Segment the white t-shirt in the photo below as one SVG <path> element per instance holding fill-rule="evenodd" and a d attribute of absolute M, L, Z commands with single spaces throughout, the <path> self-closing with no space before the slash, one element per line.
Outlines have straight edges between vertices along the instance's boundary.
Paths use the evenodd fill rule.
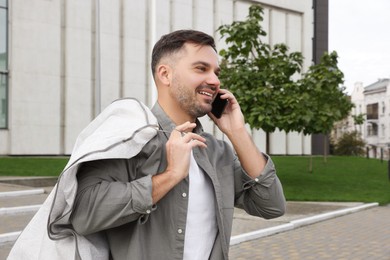
<path fill-rule="evenodd" d="M 213 189 L 211 181 L 205 174 L 202 169 L 200 169 L 195 160 L 191 152 L 191 158 L 189 172 L 189 187 L 187 221 L 185 232 L 184 253 L 184 260 L 201 260 L 208 259 L 210 255 L 215 239 L 217 232 L 217 224 L 215 210 L 215 202 Z"/>

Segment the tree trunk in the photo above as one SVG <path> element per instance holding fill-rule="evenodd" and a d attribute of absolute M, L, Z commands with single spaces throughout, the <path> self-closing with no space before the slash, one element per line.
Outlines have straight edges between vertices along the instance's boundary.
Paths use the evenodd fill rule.
<path fill-rule="evenodd" d="M 309 162 L 309 173 L 313 173 L 313 155 L 310 155 Z"/>

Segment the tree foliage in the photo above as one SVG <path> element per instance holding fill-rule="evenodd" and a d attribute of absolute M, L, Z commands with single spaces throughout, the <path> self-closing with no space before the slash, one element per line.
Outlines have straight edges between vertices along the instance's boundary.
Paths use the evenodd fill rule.
<path fill-rule="evenodd" d="M 363 124 L 365 120 L 366 114 L 362 113 L 361 113 L 357 115 L 352 115 L 353 121 L 354 119 L 354 124 L 357 125 L 361 125 Z"/>
<path fill-rule="evenodd" d="M 302 54 L 298 52 L 288 53 L 288 47 L 284 44 L 278 44 L 274 46 L 262 42 L 261 36 L 266 36 L 266 32 L 262 28 L 260 24 L 262 20 L 262 8 L 257 5 L 252 5 L 249 10 L 249 14 L 247 20 L 243 21 L 235 21 L 230 25 L 221 25 L 218 30 L 228 45 L 227 50 L 223 49 L 219 52 L 223 59 L 221 65 L 221 73 L 220 78 L 224 87 L 230 89 L 236 96 L 247 121 L 251 127 L 257 129 L 261 128 L 267 132 L 273 132 L 277 127 L 288 132 L 297 128 L 295 124 L 294 115 L 297 111 L 297 105 L 299 102 L 292 93 L 296 91 L 296 84 L 292 79 L 293 75 L 300 72 L 302 67 L 303 58 Z"/>
<path fill-rule="evenodd" d="M 304 96 L 303 103 L 306 108 L 306 113 L 302 115 L 303 125 L 305 125 L 304 134 L 329 133 L 333 127 L 334 123 L 348 116 L 353 106 L 348 96 L 344 93 L 345 87 L 340 87 L 343 82 L 344 75 L 339 69 L 337 65 L 338 56 L 336 52 L 329 53 L 331 54 L 326 53 L 322 56 L 319 64 L 312 65 L 299 81 L 299 85 Z"/>
<path fill-rule="evenodd" d="M 296 80 L 302 71 L 303 57 L 300 52 L 290 52 L 287 46 L 281 43 L 272 46 L 262 41 L 262 37 L 267 35 L 261 26 L 263 10 L 260 5 L 252 5 L 249 9 L 249 14 L 245 21 L 235 21 L 229 25 L 222 25 L 217 30 L 226 41 L 227 47 L 219 52 L 222 58 L 220 78 L 224 87 L 232 91 L 236 96 L 247 121 L 252 128 L 261 129 L 267 132 L 273 132 L 276 128 L 287 132 L 294 131 L 303 132 L 307 134 L 330 132 L 334 122 L 346 117 L 353 105 L 344 93 L 345 88 L 339 87 L 343 80 L 343 73 L 337 68 L 337 53 L 324 54 L 319 64 L 310 66 L 309 70 Z"/>

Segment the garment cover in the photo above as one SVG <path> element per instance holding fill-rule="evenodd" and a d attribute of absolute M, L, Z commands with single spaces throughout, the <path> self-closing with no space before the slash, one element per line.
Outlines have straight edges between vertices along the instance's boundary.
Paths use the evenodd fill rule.
<path fill-rule="evenodd" d="M 157 120 L 152 113 L 144 104 L 133 98 L 128 98 L 115 101 L 111 104 L 86 127 L 80 134 L 77 139 L 70 158 L 51 193 L 30 222 L 17 239 L 8 257 L 9 260 L 34 260 L 77 259 L 106 260 L 110 257 L 107 241 L 101 233 L 85 236 L 81 236 L 73 230 L 69 219 L 71 214 L 77 191 L 77 184 L 76 173 L 82 162 L 102 159 L 119 158 L 130 158 L 138 154 L 144 145 L 156 135 L 158 128 Z"/>

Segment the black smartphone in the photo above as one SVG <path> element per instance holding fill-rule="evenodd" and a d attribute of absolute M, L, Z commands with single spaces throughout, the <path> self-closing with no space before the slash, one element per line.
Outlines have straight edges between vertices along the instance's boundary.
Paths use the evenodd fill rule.
<path fill-rule="evenodd" d="M 226 99 L 222 99 L 219 97 L 223 94 L 219 93 L 218 93 L 215 99 L 212 104 L 212 108 L 211 112 L 216 118 L 220 118 L 222 115 L 222 114 L 228 103 L 228 100 Z"/>

